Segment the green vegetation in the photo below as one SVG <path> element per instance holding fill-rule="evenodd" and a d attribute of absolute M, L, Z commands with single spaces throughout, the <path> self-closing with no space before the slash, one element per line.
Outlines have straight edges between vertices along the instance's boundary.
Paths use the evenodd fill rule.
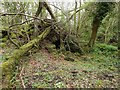
<path fill-rule="evenodd" d="M 83 2 L 83 3 L 75 1 L 74 4 L 66 2 L 59 3 L 37 2 L 38 3 L 32 2 L 0 2 L 0 8 L 4 9 L 0 14 L 0 43 L 0 69 L 2 69 L 2 73 L 0 70 L 2 84 L 2 88 L 118 88 L 119 84 L 119 71 L 120 63 L 118 55 L 119 55 L 119 47 L 117 46 L 119 43 L 117 29 L 118 31 L 118 2 Z"/>
<path fill-rule="evenodd" d="M 118 76 L 119 78 L 117 63 L 118 65 L 118 61 L 117 57 L 112 57 L 117 55 L 114 54 L 116 53 L 112 53 L 110 50 L 111 54 L 107 55 L 105 54 L 104 56 L 104 51 L 98 50 L 97 51 L 93 51 L 89 54 L 81 56 L 77 56 L 77 55 L 73 53 L 69 53 L 69 55 L 72 55 L 74 60 L 75 61 L 68 61 L 63 59 L 65 58 L 61 57 L 65 55 L 61 53 L 61 54 L 58 55 L 59 51 L 53 52 L 55 53 L 50 53 L 43 51 L 38 52 L 31 57 L 33 58 L 35 59 L 33 60 L 27 61 L 25 65 L 23 65 L 25 73 L 24 71 L 24 74 L 23 79 L 25 83 L 26 86 L 29 87 L 29 85 L 32 85 L 32 88 L 43 88 L 48 87 L 48 88 L 52 87 L 57 88 L 75 87 L 92 87 L 99 88 L 106 87 L 111 87 L 111 85 L 112 83 L 112 86 L 117 87 L 118 85 Z M 21 87 L 21 85 L 16 85 L 16 87 Z M 76 74 L 72 73 L 76 71 Z M 27 59 L 31 59 L 32 58 L 30 57 Z M 16 83 L 16 79 L 14 82 Z M 99 47 L 100 46 L 96 47 L 99 48 Z M 84 85 L 83 83 L 84 80 Z M 71 86 L 68 85 L 70 84 Z M 115 52 L 117 52 L 116 50 Z M 23 59 L 24 61 L 24 58 Z M 29 81 L 30 80 L 32 81 Z"/>

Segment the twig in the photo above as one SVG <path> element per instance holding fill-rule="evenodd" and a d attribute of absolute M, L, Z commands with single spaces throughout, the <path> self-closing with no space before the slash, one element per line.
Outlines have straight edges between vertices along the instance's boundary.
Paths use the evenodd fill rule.
<path fill-rule="evenodd" d="M 8 38 L 18 49 L 20 46 L 12 40 L 12 38 L 10 38 L 10 31 L 8 29 Z"/>
<path fill-rule="evenodd" d="M 74 15 L 84 9 L 86 9 L 89 4 L 90 3 L 87 4 L 82 6 L 75 12 L 71 15 L 65 23 L 69 22 L 73 17 Z"/>
<path fill-rule="evenodd" d="M 19 76 L 22 84 L 23 88 L 27 88 L 26 87 L 22 78 L 22 75 L 24 68 L 23 66 Z"/>
<path fill-rule="evenodd" d="M 52 4 L 48 4 L 51 5 L 59 10 L 66 16 L 67 16 L 62 9 Z"/>
<path fill-rule="evenodd" d="M 10 22 L 17 17 L 18 14 L 23 12 L 23 10 L 21 11 L 16 13 L 16 15 L 10 19 Z"/>
<path fill-rule="evenodd" d="M 14 24 L 8 27 L 10 28 L 14 26 L 25 24 L 27 22 L 29 22 L 33 20 L 32 18 L 31 20 L 27 20 L 21 23 Z"/>

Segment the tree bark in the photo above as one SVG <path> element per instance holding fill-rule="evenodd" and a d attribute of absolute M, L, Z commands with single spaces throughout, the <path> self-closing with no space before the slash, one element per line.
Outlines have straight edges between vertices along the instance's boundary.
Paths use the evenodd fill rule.
<path fill-rule="evenodd" d="M 93 22 L 92 27 L 92 32 L 90 40 L 88 44 L 90 47 L 93 47 L 94 45 L 97 34 L 98 29 L 100 24 L 100 20 L 96 18 L 95 19 Z"/>

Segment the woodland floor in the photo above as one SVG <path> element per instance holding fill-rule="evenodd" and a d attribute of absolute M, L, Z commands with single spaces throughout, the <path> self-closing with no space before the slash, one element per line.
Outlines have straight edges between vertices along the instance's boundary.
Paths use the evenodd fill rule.
<path fill-rule="evenodd" d="M 15 73 L 15 75 L 11 81 L 11 82 L 13 85 L 13 87 L 19 88 L 23 87 L 30 88 L 104 88 L 117 88 L 119 83 L 118 69 L 115 65 L 117 61 L 117 57 L 109 55 L 105 56 L 102 52 L 96 53 L 97 52 L 88 53 L 84 55 L 80 55 L 77 53 L 71 53 L 67 51 L 63 53 L 59 52 L 59 50 L 55 50 L 54 52 L 50 53 L 46 49 L 42 49 L 27 57 L 23 57 L 21 60 L 21 65 Z M 65 60 L 65 58 L 66 56 L 74 58 L 73 60 Z"/>

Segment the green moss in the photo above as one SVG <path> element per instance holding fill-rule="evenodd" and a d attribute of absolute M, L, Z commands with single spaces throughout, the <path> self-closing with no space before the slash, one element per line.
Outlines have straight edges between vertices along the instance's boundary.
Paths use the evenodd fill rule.
<path fill-rule="evenodd" d="M 2 48 L 6 47 L 6 44 L 2 42 L 0 44 L 1 49 Z"/>
<path fill-rule="evenodd" d="M 2 38 L 2 42 L 6 42 L 7 40 L 6 36 L 5 38 Z"/>
<path fill-rule="evenodd" d="M 16 38 L 16 36 L 13 32 L 11 35 L 11 38 Z"/>
<path fill-rule="evenodd" d="M 13 76 L 13 71 L 15 70 L 14 65 L 14 61 L 12 59 L 11 61 L 7 61 L 2 64 L 2 74 L 4 78 L 4 79 L 8 85 L 9 84 L 10 84 L 11 77 Z M 9 68 L 8 66 L 9 64 Z M 5 78 L 4 76 L 5 74 Z"/>

